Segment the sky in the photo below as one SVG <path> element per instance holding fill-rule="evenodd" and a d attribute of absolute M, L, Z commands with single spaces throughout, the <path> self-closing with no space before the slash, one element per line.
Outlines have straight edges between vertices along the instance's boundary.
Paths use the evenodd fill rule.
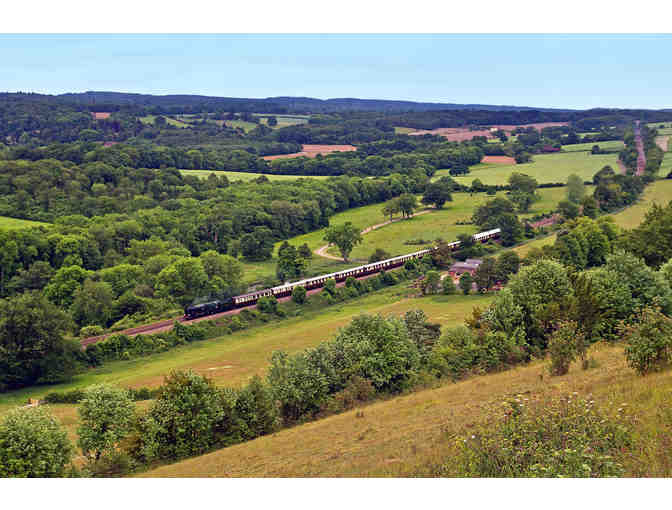
<path fill-rule="evenodd" d="M 323 99 L 344 97 L 585 109 L 595 107 L 634 108 L 672 108 L 672 66 L 668 65 L 672 49 L 672 35 L 557 35 L 523 35 L 341 34 L 195 35 L 127 34 L 112 35 L 0 34 L 0 91 L 25 91 L 54 94 L 92 90 L 161 94 L 198 94 L 231 97 L 305 96 Z"/>

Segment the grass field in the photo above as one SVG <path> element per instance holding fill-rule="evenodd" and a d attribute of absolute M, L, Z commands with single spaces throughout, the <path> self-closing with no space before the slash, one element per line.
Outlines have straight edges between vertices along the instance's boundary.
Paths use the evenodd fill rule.
<path fill-rule="evenodd" d="M 304 176 L 283 175 L 277 175 L 256 173 L 225 171 L 199 170 L 179 170 L 184 175 L 193 175 L 203 179 L 205 179 L 212 173 L 218 176 L 224 175 L 231 181 L 241 180 L 246 181 L 254 180 L 263 175 L 272 181 L 284 181 L 295 180 L 304 177 Z M 326 176 L 305 176 L 305 177 L 319 180 L 323 180 L 329 178 Z"/>
<path fill-rule="evenodd" d="M 404 127 L 394 127 L 395 134 L 407 134 L 413 132 L 418 130 L 414 128 Z"/>
<path fill-rule="evenodd" d="M 258 125 L 254 123 L 246 121 L 238 120 L 227 120 L 225 122 L 226 126 L 236 128 L 241 128 L 246 133 L 254 129 Z"/>
<path fill-rule="evenodd" d="M 665 123 L 649 123 L 646 125 L 650 128 L 651 128 L 655 127 L 657 130 L 659 135 L 672 135 L 672 123 L 668 122 L 663 122 Z M 665 125 L 665 128 L 659 128 L 660 125 Z"/>
<path fill-rule="evenodd" d="M 363 242 L 354 248 L 351 256 L 356 259 L 367 260 L 369 255 L 374 252 L 376 248 L 383 248 L 392 255 L 399 255 L 426 248 L 428 245 L 405 245 L 405 241 L 415 239 L 423 239 L 432 241 L 440 237 L 448 241 L 454 241 L 459 234 L 465 233 L 469 234 L 474 233 L 479 229 L 476 225 L 455 225 L 457 221 L 470 220 L 475 208 L 493 198 L 483 193 L 477 193 L 472 196 L 468 193 L 453 193 L 453 202 L 448 202 L 443 210 L 435 211 L 406 220 L 396 222 L 370 232 L 363 237 Z M 565 198 L 566 190 L 562 188 L 546 188 L 538 190 L 541 200 L 532 205 L 529 213 L 520 217 L 524 218 L 551 211 L 557 208 L 557 203 Z M 338 255 L 338 250 L 332 246 L 328 253 Z M 505 193 L 501 192 L 496 196 L 505 197 Z M 587 187 L 587 193 L 592 192 L 592 187 Z M 382 221 L 381 205 L 378 212 Z"/>
<path fill-rule="evenodd" d="M 663 160 L 658 173 L 659 176 L 665 178 L 672 170 L 672 152 L 666 152 L 664 155 Z"/>
<path fill-rule="evenodd" d="M 273 129 L 278 129 L 284 127 L 295 125 L 305 124 L 308 123 L 309 115 L 286 115 L 264 114 L 252 114 L 256 117 L 260 117 L 260 122 L 263 124 L 268 125 L 268 117 L 275 116 L 278 124 Z"/>
<path fill-rule="evenodd" d="M 0 216 L 0 229 L 12 230 L 21 229 L 40 226 L 46 226 L 50 224 L 42 222 L 20 219 L 8 217 Z"/>
<path fill-rule="evenodd" d="M 166 118 L 167 124 L 178 127 L 183 128 L 188 128 L 190 127 L 189 123 L 184 122 L 171 118 L 164 116 Z M 156 117 L 155 115 L 149 115 L 137 118 L 144 124 L 153 125 Z"/>
<path fill-rule="evenodd" d="M 597 145 L 603 150 L 610 150 L 618 152 L 623 149 L 624 145 L 622 141 L 615 140 L 617 141 L 612 141 L 594 142 L 578 144 L 565 145 L 561 148 L 565 152 L 583 152 L 587 151 L 590 152 L 593 146 Z"/>
<path fill-rule="evenodd" d="M 569 152 L 567 153 L 559 153 L 534 155 L 532 163 L 514 165 L 480 164 L 470 167 L 470 173 L 465 176 L 459 176 L 454 179 L 462 184 L 470 185 L 473 180 L 477 178 L 487 185 L 502 185 L 507 184 L 507 180 L 510 174 L 514 172 L 522 173 L 532 176 L 540 183 L 549 183 L 566 182 L 569 174 L 577 174 L 585 181 L 592 180 L 594 174 L 606 165 L 611 165 L 613 169 L 617 169 L 618 154 L 592 155 L 588 152 Z M 436 175 L 449 175 L 447 170 L 439 170 Z"/>
<path fill-rule="evenodd" d="M 504 372 L 476 377 L 453 384 L 445 383 L 439 387 L 373 403 L 368 406 L 278 432 L 274 434 L 150 471 L 141 476 L 160 477 L 355 477 L 381 476 L 386 477 L 436 476 L 436 466 L 451 462 L 456 452 L 456 438 L 469 434 L 475 425 L 490 422 L 496 409 L 512 398 L 521 394 L 532 403 L 539 400 L 564 397 L 575 392 L 581 397 L 612 410 L 626 402 L 628 415 L 637 417 L 635 439 L 640 448 L 634 448 L 634 457 L 625 461 L 627 476 L 670 476 L 669 446 L 664 436 L 671 426 L 662 409 L 670 409 L 669 395 L 672 390 L 672 374 L 669 370 L 644 377 L 638 376 L 626 366 L 621 346 L 597 344 L 590 352 L 598 367 L 583 371 L 576 362 L 566 376 L 548 377 L 548 361 L 538 361 Z"/>

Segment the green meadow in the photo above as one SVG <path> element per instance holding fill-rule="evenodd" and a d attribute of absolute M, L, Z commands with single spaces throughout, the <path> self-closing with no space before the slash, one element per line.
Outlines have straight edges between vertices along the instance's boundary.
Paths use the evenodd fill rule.
<path fill-rule="evenodd" d="M 0 229 L 4 229 L 9 230 L 29 228 L 34 227 L 41 226 L 45 226 L 50 225 L 47 223 L 36 221 L 20 219 L 8 217 L 0 216 Z"/>

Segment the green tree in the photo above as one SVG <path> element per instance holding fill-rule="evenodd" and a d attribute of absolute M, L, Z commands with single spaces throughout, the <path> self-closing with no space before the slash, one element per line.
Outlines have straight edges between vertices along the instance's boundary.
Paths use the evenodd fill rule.
<path fill-rule="evenodd" d="M 40 382 L 50 382 L 66 380 L 74 374 L 78 367 L 76 357 L 79 346 L 75 343 L 65 340 L 64 335 L 72 329 L 72 322 L 66 314 L 40 294 L 35 292 L 28 292 L 0 303 L 0 390 L 22 387 Z"/>
<path fill-rule="evenodd" d="M 504 213 L 499 216 L 497 225 L 501 230 L 500 239 L 503 246 L 512 246 L 521 241 L 524 235 L 524 229 L 517 216 L 512 213 Z"/>
<path fill-rule="evenodd" d="M 563 217 L 567 220 L 573 219 L 579 216 L 580 211 L 579 206 L 575 203 L 567 200 L 558 202 L 558 210 Z"/>
<path fill-rule="evenodd" d="M 252 379 L 237 395 L 235 406 L 235 414 L 237 418 L 241 423 L 242 434 L 243 439 L 247 440 L 251 439 L 274 432 L 279 425 L 279 416 L 277 407 L 271 390 L 261 379 L 257 374 Z"/>
<path fill-rule="evenodd" d="M 387 260 L 385 259 L 391 258 L 391 256 L 388 252 L 381 248 L 376 248 L 376 249 L 369 258 L 369 263 L 377 262 L 383 260 Z"/>
<path fill-rule="evenodd" d="M 65 430 L 61 427 L 57 420 L 43 408 L 19 408 L 9 412 L 0 423 L 0 477 L 44 478 L 49 477 L 64 477 L 66 466 L 70 463 L 73 452 L 73 448 Z"/>
<path fill-rule="evenodd" d="M 162 270 L 157 277 L 157 291 L 160 296 L 172 298 L 184 306 L 194 301 L 194 299 L 202 296 L 207 293 L 208 287 L 208 277 L 199 258 L 184 258 L 179 258 L 169 266 Z"/>
<path fill-rule="evenodd" d="M 449 275 L 442 280 L 442 290 L 443 294 L 450 295 L 455 294 L 457 290 L 457 288 L 451 276 Z"/>
<path fill-rule="evenodd" d="M 496 275 L 496 279 L 504 283 L 508 282 L 510 276 L 518 272 L 520 265 L 520 258 L 515 251 L 506 251 L 499 256 L 497 260 L 495 269 Z"/>
<path fill-rule="evenodd" d="M 440 283 L 440 274 L 436 271 L 428 271 L 425 276 L 424 280 L 422 282 L 422 290 L 423 294 L 433 294 L 439 291 Z"/>
<path fill-rule="evenodd" d="M 551 360 L 551 364 L 549 368 L 551 375 L 556 376 L 564 375 L 568 373 L 570 365 L 576 358 L 579 351 L 578 344 L 582 344 L 582 334 L 579 330 L 576 323 L 571 321 L 559 323 L 556 327 L 555 331 L 551 334 L 548 343 L 548 350 Z"/>
<path fill-rule="evenodd" d="M 583 181 L 579 176 L 575 174 L 571 174 L 568 178 L 567 183 L 567 200 L 572 203 L 576 204 L 580 204 L 585 194 L 585 187 Z"/>
<path fill-rule="evenodd" d="M 393 218 L 393 215 L 398 213 L 400 210 L 398 197 L 385 203 L 382 209 L 383 216 L 389 216 L 391 222 Z"/>
<path fill-rule="evenodd" d="M 470 293 L 472 287 L 473 279 L 471 273 L 466 272 L 461 275 L 459 282 L 459 286 L 462 291 L 466 295 Z"/>
<path fill-rule="evenodd" d="M 328 242 L 337 246 L 344 260 L 347 262 L 350 254 L 355 245 L 360 244 L 363 240 L 360 231 L 357 227 L 353 226 L 351 222 L 346 222 L 346 223 L 338 226 L 334 226 L 327 228 L 325 235 L 323 239 Z"/>
<path fill-rule="evenodd" d="M 440 181 L 430 183 L 426 186 L 424 196 L 423 194 L 422 203 L 427 205 L 434 204 L 437 209 L 442 209 L 445 203 L 452 200 L 452 196 L 451 191 L 452 187 L 447 183 Z"/>
<path fill-rule="evenodd" d="M 104 456 L 114 453 L 118 446 L 120 441 L 126 437 L 130 431 L 135 412 L 135 406 L 129 395 L 128 391 L 108 384 L 104 384 L 87 388 L 78 408 L 79 419 L 78 436 L 78 445 L 89 462 L 97 462 Z"/>
<path fill-rule="evenodd" d="M 210 289 L 212 293 L 220 296 L 236 294 L 241 288 L 243 271 L 242 264 L 232 257 L 228 255 L 222 255 L 213 250 L 208 250 L 199 256 L 210 285 Z"/>
<path fill-rule="evenodd" d="M 77 265 L 72 266 L 66 266 L 59 269 L 44 290 L 45 296 L 51 301 L 56 304 L 66 308 L 71 306 L 74 299 L 75 291 L 79 288 L 86 278 L 90 276 L 90 272 Z"/>
<path fill-rule="evenodd" d="M 497 282 L 496 260 L 492 257 L 485 257 L 474 273 L 473 279 L 480 291 L 487 291 Z"/>
<path fill-rule="evenodd" d="M 640 314 L 635 325 L 623 327 L 623 335 L 626 341 L 625 355 L 629 366 L 635 370 L 641 375 L 645 375 L 649 373 L 660 369 L 672 362 L 672 319 L 662 313 L 659 309 L 647 307 Z"/>
<path fill-rule="evenodd" d="M 582 212 L 583 216 L 591 218 L 596 218 L 599 211 L 598 204 L 594 197 L 590 196 L 585 196 L 581 201 Z"/>
<path fill-rule="evenodd" d="M 417 202 L 415 195 L 408 193 L 404 193 L 398 197 L 398 202 L 400 211 L 404 217 L 409 218 L 413 215 L 414 210 L 418 207 Z"/>
<path fill-rule="evenodd" d="M 293 301 L 298 304 L 302 304 L 306 302 L 307 296 L 307 292 L 305 288 L 306 287 L 298 286 L 292 290 L 292 301 Z"/>
<path fill-rule="evenodd" d="M 101 281 L 95 282 L 87 278 L 82 287 L 75 291 L 73 304 L 71 308 L 72 315 L 74 319 L 80 326 L 95 325 L 106 326 L 111 317 L 114 295 L 111 287 L 107 282 Z"/>
<path fill-rule="evenodd" d="M 171 371 L 160 388 L 160 393 L 154 404 L 149 410 L 146 422 L 143 426 L 145 431 L 142 438 L 145 458 L 177 459 L 186 456 L 202 453 L 215 445 L 217 438 L 217 426 L 225 417 L 221 394 L 212 381 L 191 371 Z"/>

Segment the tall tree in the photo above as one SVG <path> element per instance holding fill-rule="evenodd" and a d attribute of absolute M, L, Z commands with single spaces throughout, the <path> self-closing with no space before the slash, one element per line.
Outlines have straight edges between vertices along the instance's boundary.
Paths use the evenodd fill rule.
<path fill-rule="evenodd" d="M 323 239 L 328 242 L 337 246 L 344 260 L 347 262 L 350 254 L 355 245 L 360 244 L 363 240 L 359 228 L 355 227 L 351 222 L 345 222 L 347 223 L 337 226 L 333 226 L 328 228 Z"/>
<path fill-rule="evenodd" d="M 571 174 L 568 178 L 567 183 L 567 200 L 575 204 L 579 204 L 583 198 L 585 194 L 585 187 L 583 181 L 579 176 L 575 174 Z"/>

